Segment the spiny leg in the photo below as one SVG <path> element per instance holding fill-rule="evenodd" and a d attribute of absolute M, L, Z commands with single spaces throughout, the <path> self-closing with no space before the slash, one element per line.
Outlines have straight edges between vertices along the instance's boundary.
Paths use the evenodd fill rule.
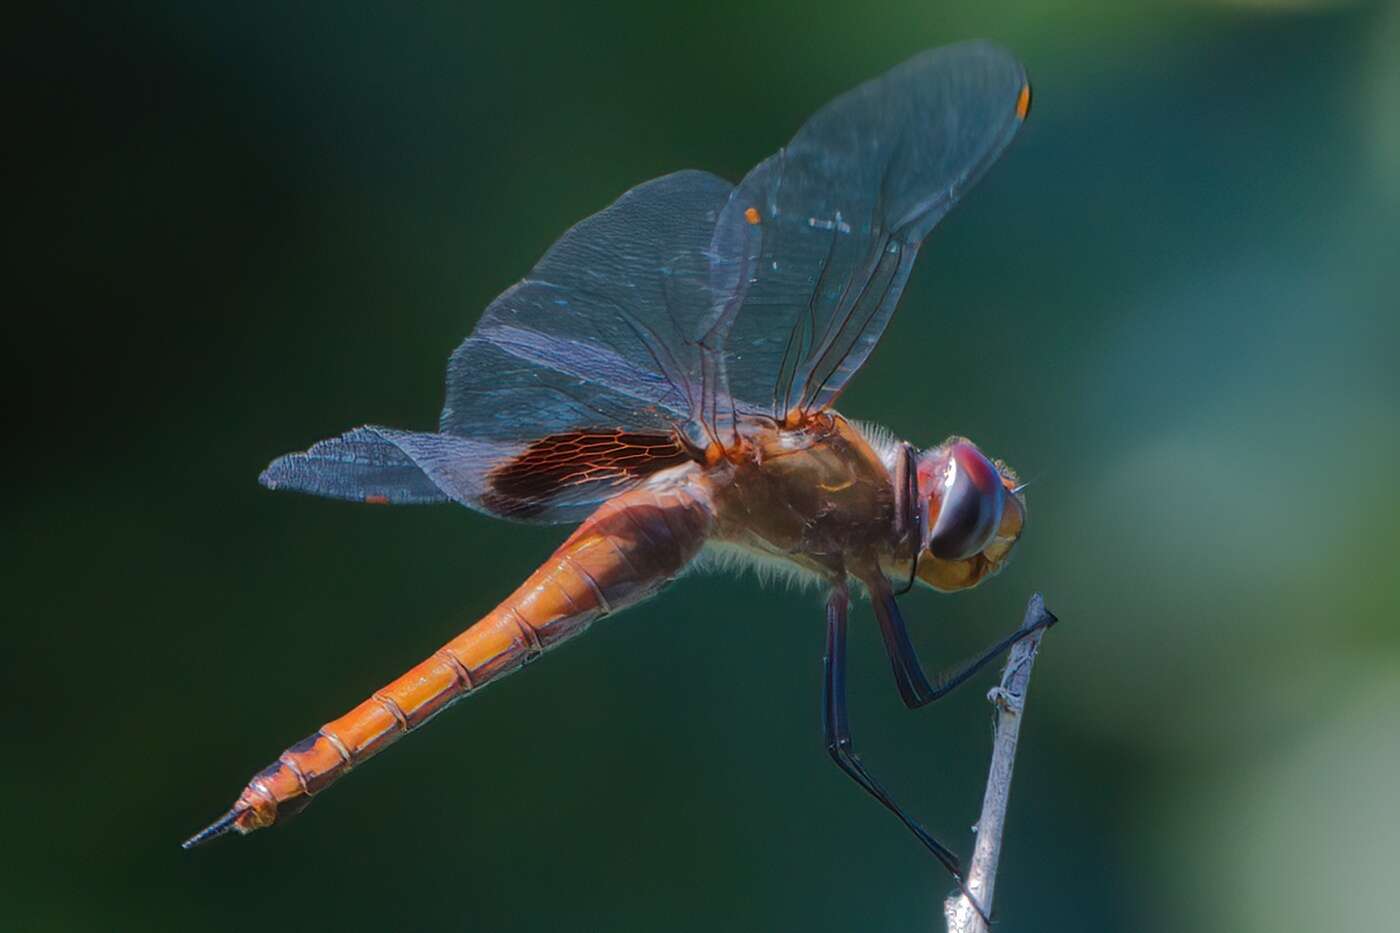
<path fill-rule="evenodd" d="M 911 709 L 924 706 L 948 694 L 1006 651 L 1014 644 L 1040 628 L 1048 628 L 1057 620 L 1048 612 L 1029 626 L 1023 625 L 961 666 L 938 676 L 931 683 L 924 673 L 889 585 L 877 583 L 871 586 L 872 601 L 897 687 L 904 702 Z"/>
<path fill-rule="evenodd" d="M 826 745 L 828 752 L 838 767 L 896 816 L 961 884 L 960 863 L 957 855 L 940 843 L 921 825 L 906 813 L 868 772 L 854 749 L 848 721 L 845 683 L 846 635 L 849 600 L 845 591 L 834 591 L 827 602 L 827 636 L 824 663 L 823 720 Z"/>
<path fill-rule="evenodd" d="M 827 605 L 827 637 L 824 661 L 823 722 L 827 750 L 838 767 L 897 817 L 935 857 L 951 875 L 958 889 L 990 928 L 991 920 L 963 880 L 958 856 L 932 836 L 924 827 L 910 816 L 868 772 L 854 748 L 848 720 L 845 683 L 846 635 L 849 599 L 843 588 L 832 592 Z"/>

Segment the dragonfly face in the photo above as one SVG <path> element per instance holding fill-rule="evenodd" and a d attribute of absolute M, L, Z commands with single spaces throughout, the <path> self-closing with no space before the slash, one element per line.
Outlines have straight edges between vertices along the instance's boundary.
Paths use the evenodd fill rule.
<path fill-rule="evenodd" d="M 926 504 L 928 536 L 918 562 L 917 575 L 934 588 L 945 591 L 965 589 L 996 573 L 1007 561 L 1023 529 L 1026 512 L 1025 497 L 1015 473 L 1006 465 L 991 461 L 971 441 L 956 436 L 921 455 L 918 469 L 919 491 Z"/>

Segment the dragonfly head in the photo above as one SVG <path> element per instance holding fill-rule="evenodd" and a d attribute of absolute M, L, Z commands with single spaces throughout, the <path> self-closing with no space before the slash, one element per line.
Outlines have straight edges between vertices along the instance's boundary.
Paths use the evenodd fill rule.
<path fill-rule="evenodd" d="M 936 589 L 947 591 L 965 589 L 996 573 L 1006 562 L 1021 533 L 1026 517 L 1025 494 L 1016 475 L 1006 464 L 988 459 L 970 440 L 956 436 L 919 455 L 918 480 L 921 501 L 927 503 L 926 538 L 918 559 L 918 578 Z"/>

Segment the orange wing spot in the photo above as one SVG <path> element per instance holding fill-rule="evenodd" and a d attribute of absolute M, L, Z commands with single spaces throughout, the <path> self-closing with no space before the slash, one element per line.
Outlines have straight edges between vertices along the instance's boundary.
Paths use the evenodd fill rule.
<path fill-rule="evenodd" d="M 538 510 L 567 487 L 595 483 L 606 483 L 617 486 L 695 459 L 676 437 L 619 431 L 566 432 L 547 436 L 536 441 L 513 458 L 494 467 L 487 475 L 487 489 L 483 498 L 488 507 L 503 514 L 527 515 Z"/>
<path fill-rule="evenodd" d="M 376 505 L 385 505 L 389 504 L 389 500 L 387 496 L 379 494 L 366 495 L 364 499 L 365 503 Z"/>
<path fill-rule="evenodd" d="M 750 207 L 745 210 L 744 215 L 747 222 L 751 225 L 756 225 L 761 221 L 761 216 L 758 210 L 754 207 Z"/>
<path fill-rule="evenodd" d="M 806 419 L 806 413 L 800 408 L 794 407 L 786 413 L 783 424 L 785 428 L 791 429 L 795 429 L 803 424 Z"/>
<path fill-rule="evenodd" d="M 1024 120 L 1029 113 L 1031 101 L 1031 89 L 1029 84 L 1025 84 L 1020 91 L 1016 106 L 1016 115 L 1018 119 Z"/>

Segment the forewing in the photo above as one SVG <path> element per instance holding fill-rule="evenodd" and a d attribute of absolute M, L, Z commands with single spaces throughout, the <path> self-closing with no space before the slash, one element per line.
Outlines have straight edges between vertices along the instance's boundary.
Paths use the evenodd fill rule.
<path fill-rule="evenodd" d="M 716 226 L 712 255 L 741 257 L 746 285 L 740 308 L 726 327 L 724 362 L 730 393 L 761 412 L 781 417 L 794 409 L 808 411 L 829 406 L 876 345 L 895 308 L 923 238 L 992 163 L 1014 136 L 1029 107 L 1029 89 L 1023 68 L 1007 51 L 978 41 L 928 51 L 835 99 L 812 117 L 785 148 L 759 165 L 735 188 Z"/>

